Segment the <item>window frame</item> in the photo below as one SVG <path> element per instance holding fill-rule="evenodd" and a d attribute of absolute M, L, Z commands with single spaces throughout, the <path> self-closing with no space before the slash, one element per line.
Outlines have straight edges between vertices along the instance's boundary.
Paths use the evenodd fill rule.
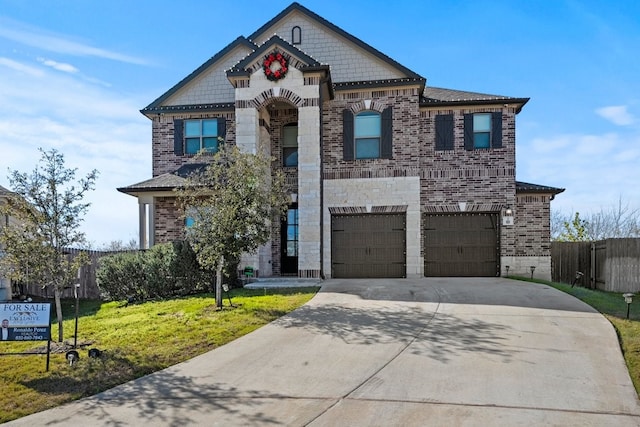
<path fill-rule="evenodd" d="M 503 111 L 497 111 L 491 112 L 483 111 L 479 111 L 477 112 L 464 114 L 464 147 L 466 151 L 479 150 L 499 149 L 504 148 L 503 139 Z M 476 135 L 474 123 L 474 117 L 477 115 L 486 115 L 490 117 L 489 133 L 484 129 L 478 131 L 477 134 L 489 134 L 488 146 L 478 146 L 476 139 Z"/>
<path fill-rule="evenodd" d="M 491 143 L 492 139 L 492 113 L 473 113 L 473 149 L 490 149 L 492 145 Z M 480 128 L 481 123 L 478 123 L 480 118 L 485 119 L 488 125 L 488 129 L 486 128 Z M 482 136 L 482 140 L 479 138 Z"/>
<path fill-rule="evenodd" d="M 214 154 L 218 152 L 220 145 L 223 141 L 223 139 L 220 134 L 219 123 L 218 118 L 204 118 L 200 119 L 184 119 L 183 144 L 183 153 L 186 155 L 195 155 L 203 151 L 208 154 Z M 199 123 L 199 135 L 189 135 L 187 130 L 190 123 L 195 123 Z M 204 128 L 205 122 L 210 122 L 215 123 L 216 129 L 216 134 L 206 134 Z M 197 151 L 190 150 L 189 147 L 188 140 L 194 140 L 198 139 L 199 147 Z M 215 150 L 206 147 L 206 140 L 215 139 L 216 143 Z"/>
<path fill-rule="evenodd" d="M 353 139 L 354 143 L 354 159 L 358 160 L 377 159 L 382 158 L 382 115 L 380 112 L 373 110 L 363 110 L 354 115 Z M 371 134 L 358 135 L 358 117 L 373 117 L 377 117 L 378 123 L 377 122 L 378 130 L 377 135 Z M 377 156 L 358 156 L 358 141 L 377 140 Z"/>
<path fill-rule="evenodd" d="M 298 158 L 297 158 L 299 147 L 298 139 L 299 131 L 298 123 L 290 123 L 282 126 L 282 140 L 281 138 L 282 146 L 282 163 L 283 167 L 298 167 Z M 296 134 L 295 145 L 286 145 L 285 136 L 285 128 L 293 128 L 296 127 Z M 295 153 L 296 155 L 295 164 L 287 164 L 287 157 Z M 288 150 L 290 154 L 286 154 Z M 295 151 L 292 150 L 295 149 Z"/>

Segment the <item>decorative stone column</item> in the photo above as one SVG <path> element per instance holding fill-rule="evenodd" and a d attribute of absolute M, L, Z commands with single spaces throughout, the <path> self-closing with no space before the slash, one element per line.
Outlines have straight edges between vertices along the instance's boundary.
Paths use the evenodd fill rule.
<path fill-rule="evenodd" d="M 299 220 L 299 244 L 298 277 L 320 277 L 321 269 L 321 196 L 320 192 L 321 184 L 320 121 L 320 108 L 317 106 L 299 107 L 298 136 L 298 198 Z"/>

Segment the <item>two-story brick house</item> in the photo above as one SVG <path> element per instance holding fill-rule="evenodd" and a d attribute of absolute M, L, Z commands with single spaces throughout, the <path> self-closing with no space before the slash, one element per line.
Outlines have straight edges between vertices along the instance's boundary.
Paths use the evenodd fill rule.
<path fill-rule="evenodd" d="M 411 70 L 295 2 L 251 35 L 238 38 L 141 111 L 152 121 L 153 178 L 118 190 L 139 198 L 141 246 L 183 238 L 186 223 L 176 205 L 173 191 L 194 167 L 194 154 L 204 148 L 215 152 L 219 143 L 234 144 L 250 152 L 262 151 L 274 157 L 274 167 L 284 170 L 292 199 L 289 211 L 281 223 L 274 222 L 271 241 L 256 253 L 245 256 L 242 264 L 255 267 L 261 276 L 346 277 L 490 276 L 505 274 L 508 265 L 512 274 L 530 274 L 530 267 L 535 265 L 535 276 L 550 278 L 550 202 L 561 189 L 517 182 L 515 158 L 515 118 L 529 99 L 429 87 L 423 77 Z"/>

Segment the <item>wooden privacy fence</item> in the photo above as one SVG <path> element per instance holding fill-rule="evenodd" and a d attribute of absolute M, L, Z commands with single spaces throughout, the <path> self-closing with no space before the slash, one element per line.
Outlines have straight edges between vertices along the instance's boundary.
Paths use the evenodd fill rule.
<path fill-rule="evenodd" d="M 584 277 L 578 281 L 578 285 L 600 290 L 616 292 L 640 292 L 640 238 L 621 238 L 619 239 L 609 239 L 593 242 L 552 242 L 551 248 L 552 266 L 552 280 L 557 282 L 570 283 L 575 279 L 577 270 L 584 273 Z"/>
<path fill-rule="evenodd" d="M 64 249 L 68 256 L 74 257 L 83 252 L 89 256 L 90 264 L 83 266 L 80 270 L 79 278 L 78 297 L 81 299 L 101 299 L 101 293 L 96 281 L 96 272 L 98 265 L 98 261 L 101 257 L 112 254 L 115 252 L 71 249 Z M 18 288 L 18 294 L 27 295 L 45 298 L 54 298 L 54 291 L 52 287 L 47 287 L 43 288 L 41 284 L 27 283 L 13 286 Z M 63 298 L 75 298 L 73 286 L 66 287 L 61 296 Z"/>

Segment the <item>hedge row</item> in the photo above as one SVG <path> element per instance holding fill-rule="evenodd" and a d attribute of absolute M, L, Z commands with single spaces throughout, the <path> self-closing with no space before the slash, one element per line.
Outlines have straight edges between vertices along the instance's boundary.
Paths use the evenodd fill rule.
<path fill-rule="evenodd" d="M 203 292 L 211 289 L 212 275 L 205 272 L 200 268 L 193 250 L 187 242 L 175 242 L 156 245 L 146 251 L 119 253 L 101 258 L 99 267 L 96 273 L 97 282 L 105 298 L 115 300 L 142 301 L 152 299 L 163 299 Z"/>

